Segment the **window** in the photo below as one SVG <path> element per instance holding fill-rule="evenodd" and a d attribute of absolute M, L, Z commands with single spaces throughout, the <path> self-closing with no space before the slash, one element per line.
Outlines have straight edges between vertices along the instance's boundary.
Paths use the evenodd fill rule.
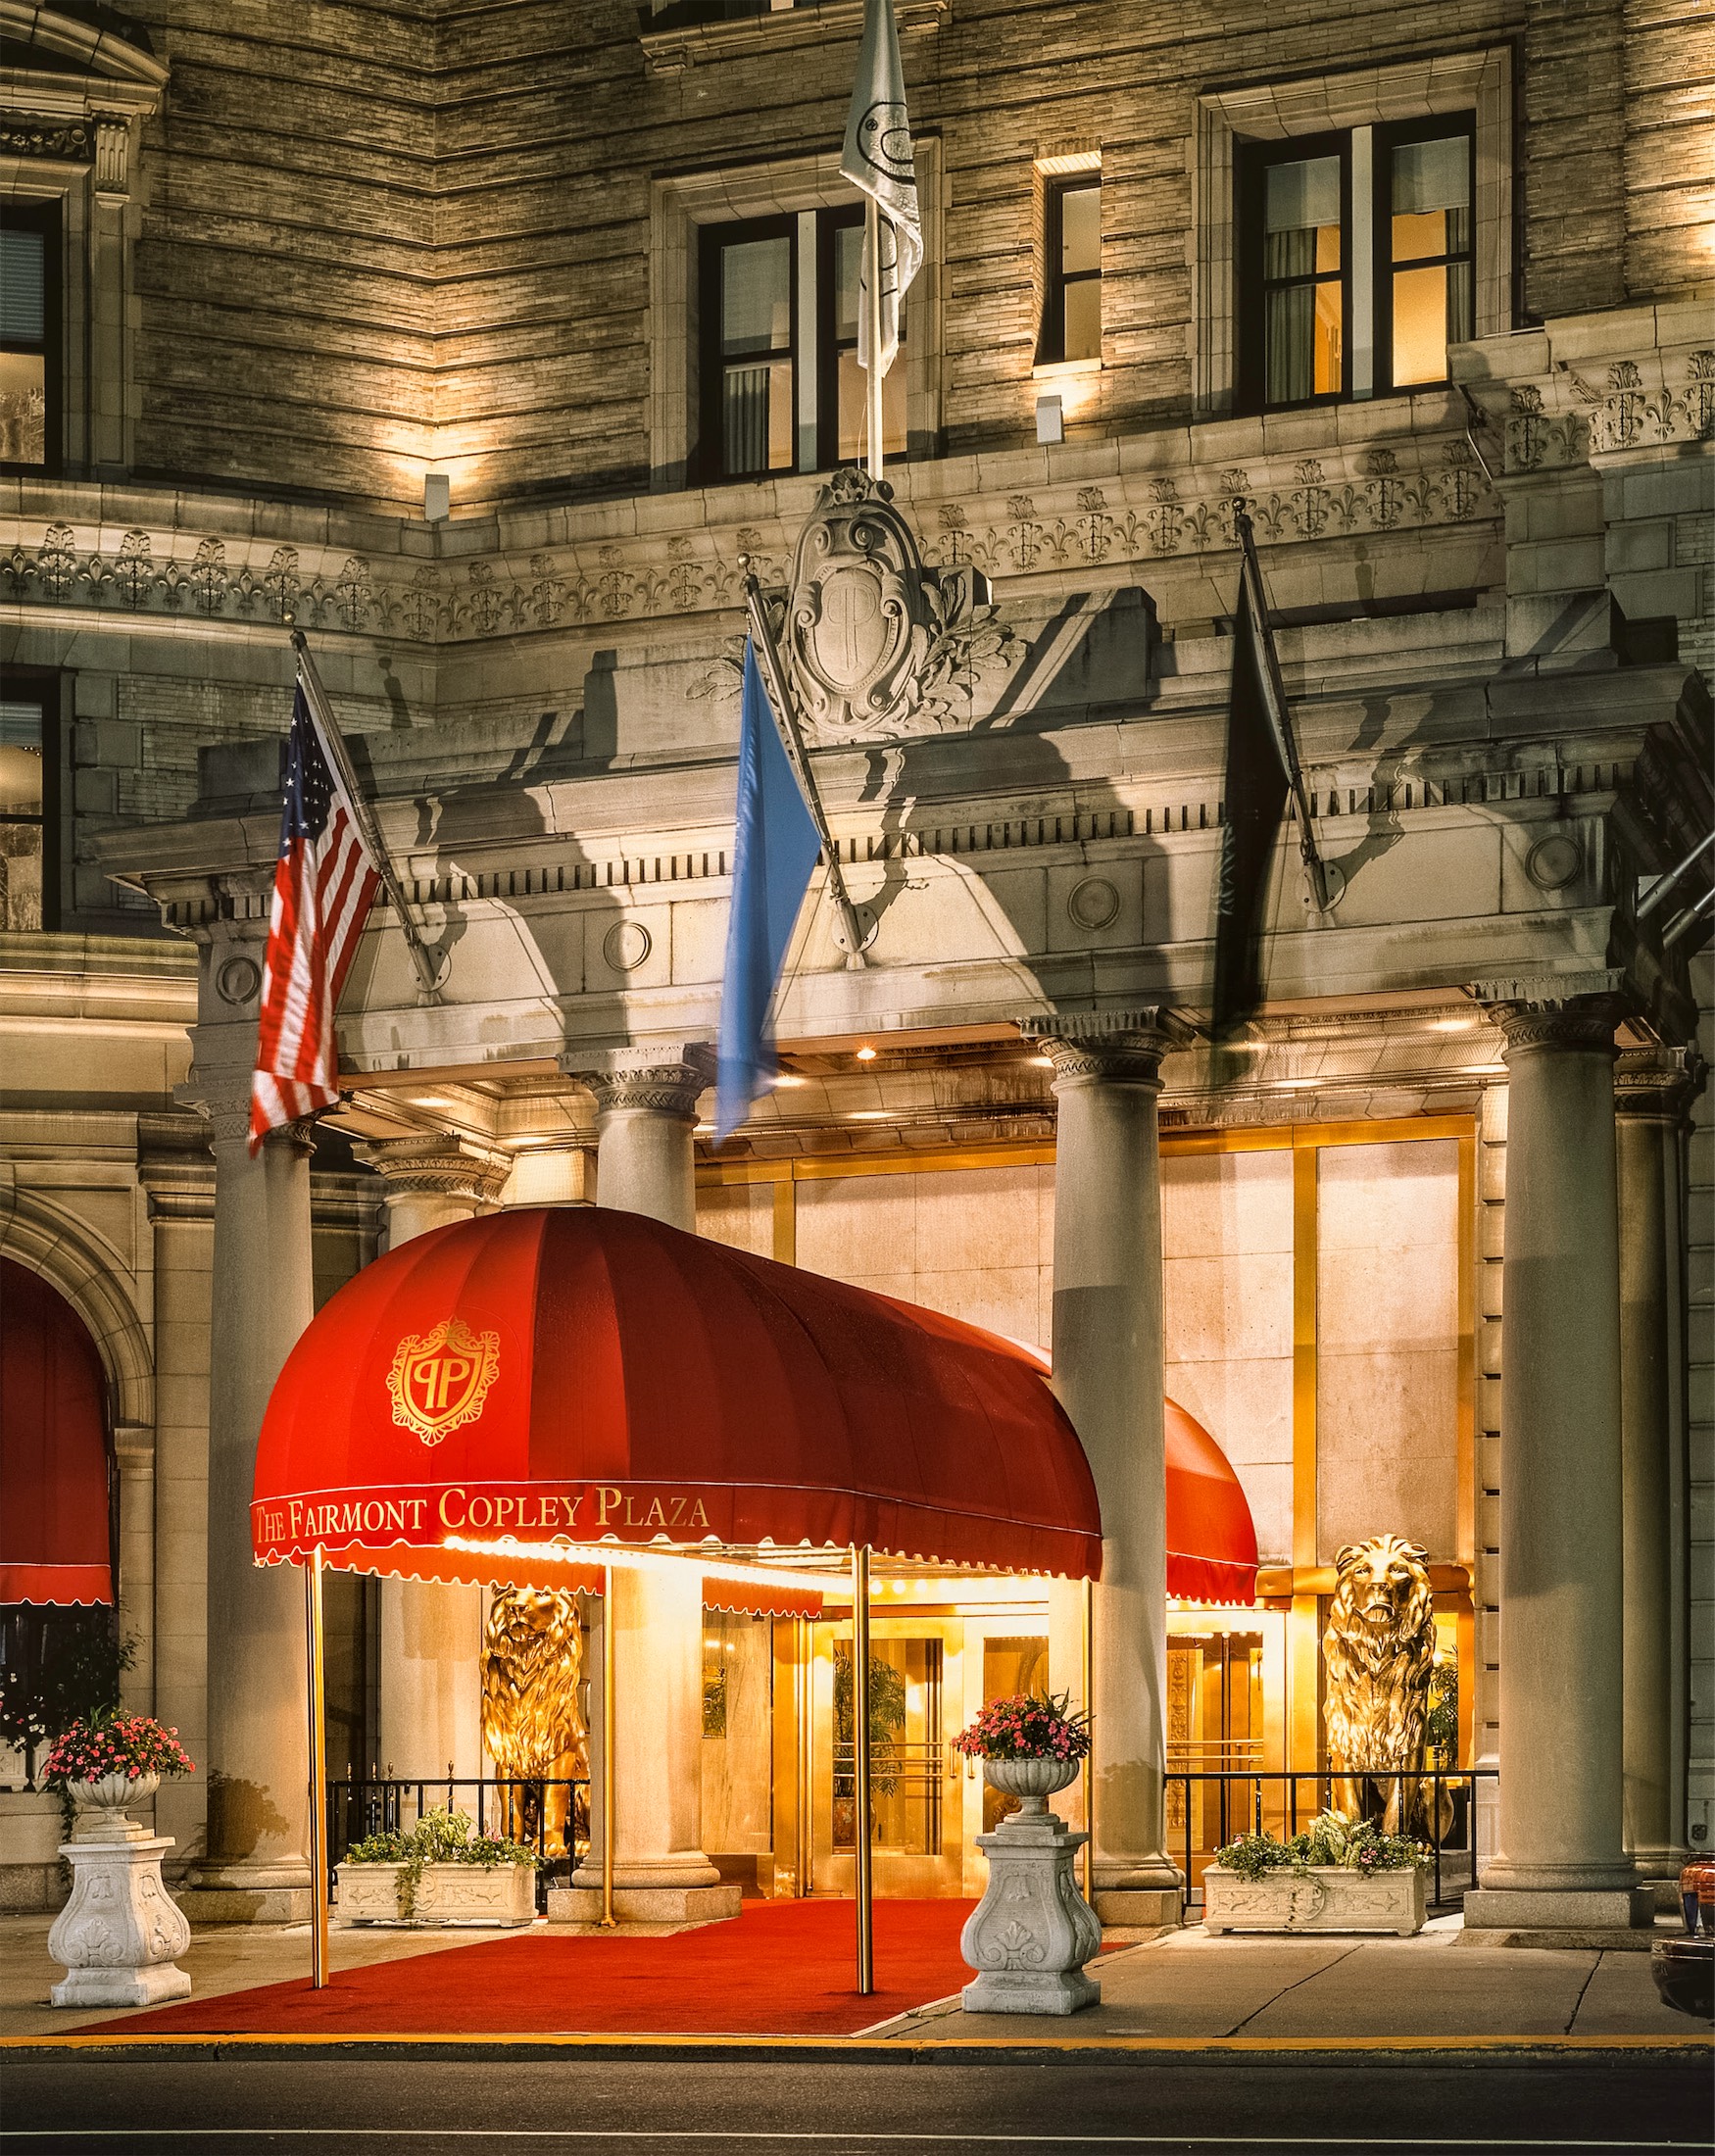
<path fill-rule="evenodd" d="M 860 207 L 842 207 L 703 228 L 702 240 L 702 467 L 707 480 L 733 479 L 818 468 L 862 458 L 866 447 L 866 378 L 857 360 L 858 294 L 863 217 Z M 884 448 L 896 458 L 906 451 L 904 322 L 901 354 L 884 378 Z"/>
<path fill-rule="evenodd" d="M 54 898 L 55 850 L 51 845 L 56 770 L 53 732 L 49 722 L 46 692 L 32 693 L 12 680 L 0 705 L 0 931 L 33 931 L 58 924 Z"/>
<path fill-rule="evenodd" d="M 1101 359 L 1102 350 L 1101 253 L 1101 178 L 1082 176 L 1049 185 L 1045 200 L 1046 279 L 1040 357 L 1042 364 Z"/>
<path fill-rule="evenodd" d="M 1444 122 L 1430 128 L 1381 131 L 1388 198 L 1386 221 L 1377 220 L 1389 256 L 1383 279 L 1383 376 L 1396 388 L 1446 380 L 1448 346 L 1473 336 L 1474 271 L 1472 198 L 1472 145 L 1468 131 L 1443 132 Z"/>
<path fill-rule="evenodd" d="M 53 469 L 59 465 L 59 335 L 58 215 L 51 206 L 7 204 L 0 208 L 0 467 L 18 471 Z"/>
<path fill-rule="evenodd" d="M 828 296 L 827 343 L 834 360 L 821 384 L 820 440 L 834 446 L 818 460 L 824 465 L 858 462 L 865 456 L 867 444 L 867 376 L 857 359 L 864 215 L 861 210 L 822 212 L 824 258 L 821 288 Z M 906 448 L 906 407 L 907 297 L 901 314 L 899 352 L 882 382 L 883 449 L 888 458 L 904 456 Z"/>
<path fill-rule="evenodd" d="M 1240 396 L 1250 411 L 1293 408 L 1446 381 L 1448 346 L 1474 335 L 1473 123 L 1463 116 L 1248 146 L 1241 171 Z"/>

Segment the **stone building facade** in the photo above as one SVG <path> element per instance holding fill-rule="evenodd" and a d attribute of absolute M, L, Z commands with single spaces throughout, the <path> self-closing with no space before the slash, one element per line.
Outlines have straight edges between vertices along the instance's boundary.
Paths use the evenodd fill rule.
<path fill-rule="evenodd" d="M 854 894 L 878 919 L 860 969 L 814 908 L 778 1017 L 787 1080 L 717 1153 L 694 1127 L 698 1043 L 713 1037 L 729 882 L 743 570 L 777 588 L 841 447 L 839 152 L 859 0 L 768 9 L 140 2 L 126 11 L 0 1 L 0 197 L 40 299 L 5 323 L 5 388 L 28 399 L 0 486 L 0 630 L 8 765 L 9 909 L 0 938 L 0 1247 L 61 1288 L 109 1366 L 130 1696 L 175 1722 L 231 1793 L 210 1838 L 204 1777 L 158 1799 L 214 1911 L 291 1911 L 304 1876 L 288 1751 L 290 1584 L 250 1580 L 240 1494 L 266 1387 L 311 1309 L 381 1245 L 494 1204 L 589 1201 L 624 1179 L 624 1061 L 677 1071 L 698 1229 L 1052 1345 L 1055 1259 L 1123 1157 L 1161 1197 L 1163 1262 L 1144 1283 L 1170 1392 L 1208 1423 L 1246 1482 L 1262 1546 L 1272 1756 L 1309 1765 L 1318 1739 L 1316 1619 L 1342 1543 L 1397 1528 L 1425 1544 L 1464 1676 L 1462 1758 L 1501 1765 L 1494 1922 L 1613 1919 L 1630 1878 L 1707 1838 L 1715 1783 L 1709 1009 L 1707 861 L 1651 909 L 1647 895 L 1708 833 L 1715 410 L 1714 96 L 1693 8 L 1466 0 L 1420 22 L 1386 6 L 1151 20 L 1102 0 L 898 0 L 928 252 L 908 300 L 895 499 L 943 593 L 915 702 L 819 730 L 814 760 Z M 285 623 L 306 629 L 447 981 L 423 1003 L 389 913 L 378 909 L 341 1016 L 351 1097 L 301 1156 L 250 1168 L 241 1142 L 293 664 Z M 1319 915 L 1283 849 L 1270 901 L 1266 1002 L 1237 1052 L 1207 1038 L 1240 503 L 1250 505 L 1335 907 Z M 426 1773 L 475 1761 L 472 1592 L 337 1583 L 338 1759 Z M 1157 1144 L 1066 1166 L 1067 1067 L 1117 1098 L 1160 1084 Z M 1406 365 L 1412 286 L 1389 228 L 1443 216 L 1441 357 Z M 1065 358 L 1068 200 L 1095 194 L 1096 349 Z M 28 1791 L 0 1792 L 20 1897 L 52 1890 L 49 1814 Z M 769 342 L 722 343 L 743 276 L 768 276 Z M 760 453 L 731 416 L 763 375 L 784 404 Z M 1320 291 L 1334 343 L 1276 361 Z M 1114 1891 L 1157 1889 L 1161 1873 L 1114 1857 Z M 238 1694 L 277 1669 L 275 1708 Z"/>

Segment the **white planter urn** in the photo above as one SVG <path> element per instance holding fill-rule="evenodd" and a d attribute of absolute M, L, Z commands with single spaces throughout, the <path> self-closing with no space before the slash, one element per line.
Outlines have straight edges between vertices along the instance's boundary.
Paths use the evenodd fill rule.
<path fill-rule="evenodd" d="M 346 1862 L 338 1867 L 338 1914 L 341 1925 L 379 1924 L 410 1927 L 462 1926 L 528 1927 L 535 1919 L 535 1866 L 531 1864 L 425 1864 L 418 1879 L 411 1916 L 400 1915 L 398 1883 L 406 1867 L 399 1863 Z"/>
<path fill-rule="evenodd" d="M 1369 1933 L 1411 1936 L 1423 1928 L 1427 1913 L 1423 1866 L 1368 1873 L 1338 1867 L 1309 1867 L 1300 1872 L 1284 1869 L 1251 1882 L 1227 1868 L 1211 1865 L 1203 1873 L 1205 1932 L 1214 1935 L 1243 1932 L 1309 1934 Z"/>
<path fill-rule="evenodd" d="M 53 2007 L 142 2006 L 189 1997 L 193 1984 L 174 1960 L 190 1945 L 190 1925 L 162 1883 L 161 1862 L 174 1838 L 157 1837 L 124 1815 L 124 1803 L 149 1799 L 159 1787 L 159 1777 L 107 1776 L 97 1783 L 68 1785 L 78 1813 L 72 1839 L 59 1847 L 74 1874 L 71 1896 L 50 1930 L 47 1952 L 69 1972 L 49 1993 Z"/>
<path fill-rule="evenodd" d="M 1021 1807 L 993 1833 L 976 1837 L 991 1866 L 988 1887 L 961 1934 L 961 1958 L 979 1974 L 960 1993 L 965 2011 L 1065 2015 L 1101 2001 L 1100 1985 L 1085 1974 L 1085 1966 L 1101 1949 L 1101 1924 L 1075 1882 L 1075 1857 L 1088 1838 L 1048 1810 L 1047 1797 L 1076 1780 L 1082 1763 L 1048 1759 L 983 1760 L 987 1783 L 1021 1797 Z"/>

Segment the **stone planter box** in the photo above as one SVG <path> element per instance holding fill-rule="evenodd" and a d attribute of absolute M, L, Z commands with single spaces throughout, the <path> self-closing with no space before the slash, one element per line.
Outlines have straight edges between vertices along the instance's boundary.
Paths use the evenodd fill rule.
<path fill-rule="evenodd" d="M 1409 1936 L 1422 1930 L 1427 1913 L 1423 1867 L 1416 1865 L 1400 1870 L 1366 1874 L 1338 1867 L 1312 1867 L 1302 1874 L 1288 1870 L 1251 1882 L 1225 1868 L 1211 1865 L 1203 1873 L 1205 1930 L 1212 1935 L 1242 1932 L 1301 1934 L 1373 1933 Z"/>
<path fill-rule="evenodd" d="M 491 1926 L 514 1928 L 528 1927 L 535 1919 L 535 1865 L 506 1863 L 485 1866 L 454 1863 L 425 1865 L 419 1878 L 411 1917 L 399 1915 L 398 1881 L 405 1867 L 395 1863 L 344 1863 L 338 1867 L 338 1918 L 342 1925 L 380 1924 L 417 1928 L 436 1926 Z"/>

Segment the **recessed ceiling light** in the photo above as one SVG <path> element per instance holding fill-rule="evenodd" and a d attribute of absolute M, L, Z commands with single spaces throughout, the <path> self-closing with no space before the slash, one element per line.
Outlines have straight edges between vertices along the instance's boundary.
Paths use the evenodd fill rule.
<path fill-rule="evenodd" d="M 856 1051 L 856 1058 L 862 1063 L 874 1060 L 877 1054 L 877 1050 L 872 1046 L 866 1045 Z"/>

